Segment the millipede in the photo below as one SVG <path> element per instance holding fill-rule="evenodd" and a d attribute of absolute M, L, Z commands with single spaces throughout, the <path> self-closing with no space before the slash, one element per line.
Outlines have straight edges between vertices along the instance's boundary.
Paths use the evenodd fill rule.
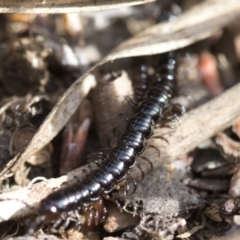
<path fill-rule="evenodd" d="M 153 129 L 154 125 L 162 120 L 164 113 L 170 106 L 170 98 L 174 95 L 176 86 L 176 52 L 170 52 L 163 55 L 160 61 L 158 75 L 145 95 L 143 99 L 137 106 L 134 116 L 127 121 L 126 130 L 118 138 L 116 146 L 112 148 L 107 152 L 98 152 L 93 158 L 98 164 L 98 168 L 86 176 L 83 180 L 79 180 L 72 185 L 58 190 L 54 192 L 40 202 L 39 215 L 32 227 L 28 230 L 28 234 L 33 234 L 36 228 L 41 223 L 59 222 L 63 214 L 75 211 L 89 211 L 94 210 L 93 203 L 101 201 L 102 197 L 111 199 L 110 193 L 119 186 L 119 184 L 128 178 L 131 169 L 136 163 L 136 157 L 144 151 L 146 140 L 153 135 Z M 95 218 L 96 223 L 99 217 L 95 209 L 95 217 L 91 213 L 91 218 Z M 68 227 L 69 221 L 65 216 L 64 228 Z M 81 223 L 75 223 L 80 227 Z M 103 211 L 105 215 L 105 207 Z M 99 157 L 102 161 L 99 162 Z"/>

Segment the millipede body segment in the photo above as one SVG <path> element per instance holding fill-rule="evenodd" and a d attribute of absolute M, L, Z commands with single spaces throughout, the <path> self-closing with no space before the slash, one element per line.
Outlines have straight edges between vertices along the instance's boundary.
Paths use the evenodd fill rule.
<path fill-rule="evenodd" d="M 42 222 L 50 222 L 58 220 L 63 212 L 70 212 L 74 210 L 81 210 L 88 209 L 89 205 L 110 193 L 115 187 L 127 177 L 131 168 L 136 164 L 136 157 L 142 153 L 144 149 L 146 139 L 150 138 L 153 133 L 153 126 L 162 119 L 164 110 L 169 106 L 169 100 L 174 94 L 176 83 L 176 66 L 175 53 L 171 52 L 163 56 L 159 65 L 159 73 L 157 78 L 146 93 L 144 98 L 138 105 L 134 116 L 128 120 L 125 132 L 118 137 L 117 145 L 106 154 L 102 152 L 102 160 L 97 169 L 91 172 L 85 179 L 63 189 L 59 189 L 40 202 L 39 212 Z"/>

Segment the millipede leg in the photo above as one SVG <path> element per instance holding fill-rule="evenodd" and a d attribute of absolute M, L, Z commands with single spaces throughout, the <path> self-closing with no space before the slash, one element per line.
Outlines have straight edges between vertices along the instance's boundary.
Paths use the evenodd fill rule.
<path fill-rule="evenodd" d="M 50 229 L 50 232 L 54 233 L 58 233 L 57 227 L 58 229 L 59 227 L 62 223 L 63 219 L 62 221 L 62 218 L 59 218 L 53 225 Z"/>
<path fill-rule="evenodd" d="M 65 231 L 68 227 L 70 223 L 70 217 L 68 217 L 63 221 L 63 225 L 60 227 L 59 232 L 60 234 L 65 232 Z"/>
<path fill-rule="evenodd" d="M 121 129 L 117 127 L 113 128 L 113 133 L 116 137 L 117 133 L 120 135 L 123 133 Z"/>
<path fill-rule="evenodd" d="M 93 170 L 93 166 L 92 168 L 91 164 L 88 164 L 89 171 L 92 172 Z"/>
<path fill-rule="evenodd" d="M 166 138 L 161 135 L 156 136 L 150 137 L 156 139 L 161 139 L 165 141 L 165 142 L 169 144 L 169 142 Z"/>
<path fill-rule="evenodd" d="M 94 208 L 93 208 L 95 212 L 95 216 L 94 217 L 95 221 L 95 225 L 96 227 L 99 223 L 100 219 L 99 212 Z"/>
<path fill-rule="evenodd" d="M 172 126 L 166 125 L 166 123 L 173 122 L 174 122 L 176 119 L 179 124 L 180 122 L 179 116 L 182 116 L 186 111 L 184 107 L 182 105 L 178 104 L 171 104 L 164 112 L 163 116 L 159 121 L 161 127 L 165 127 L 172 128 Z"/>
<path fill-rule="evenodd" d="M 125 98 L 128 104 L 129 104 L 135 113 L 137 106 L 138 105 L 136 101 L 135 101 L 131 98 L 127 96 Z"/>
<path fill-rule="evenodd" d="M 129 186 L 125 181 L 124 186 L 125 187 L 120 188 L 120 190 L 123 196 L 126 197 L 129 191 Z"/>
<path fill-rule="evenodd" d="M 107 148 L 101 148 L 99 152 L 98 153 L 106 154 L 107 153 L 111 151 L 111 149 Z"/>
<path fill-rule="evenodd" d="M 91 205 L 88 210 L 89 212 L 88 219 L 88 223 L 87 221 L 88 226 L 91 226 L 94 219 L 94 223 L 96 227 L 99 223 L 99 212 Z"/>
<path fill-rule="evenodd" d="M 91 163 L 93 162 L 98 166 L 100 166 L 101 163 L 107 159 L 107 153 L 109 152 L 109 148 L 108 150 L 104 149 L 104 150 L 99 152 L 93 153 L 87 156 L 88 160 L 87 158 L 87 162 Z"/>
<path fill-rule="evenodd" d="M 161 152 L 156 146 L 152 145 L 146 145 L 150 148 L 151 148 L 155 149 L 158 153 L 158 157 L 160 157 L 161 153 Z"/>
<path fill-rule="evenodd" d="M 81 231 L 82 224 L 80 220 L 78 221 L 77 221 L 74 227 L 75 230 L 77 231 Z"/>
<path fill-rule="evenodd" d="M 131 180 L 133 182 L 134 186 L 134 188 L 132 194 L 134 194 L 135 193 L 137 188 L 137 184 L 136 180 L 132 178 L 130 174 L 129 174 L 127 178 Z M 144 178 L 144 173 L 142 169 L 143 175 Z"/>
<path fill-rule="evenodd" d="M 82 169 L 82 174 L 83 174 L 85 178 L 87 178 L 89 174 L 88 170 L 84 169 Z"/>
<path fill-rule="evenodd" d="M 168 118 L 162 119 L 161 123 L 160 121 L 159 123 L 161 128 L 163 128 L 167 126 L 168 128 L 172 128 L 172 125 L 168 125 L 166 124 L 172 123 L 176 122 L 174 121 L 177 120 L 177 124 L 181 123 L 180 122 L 180 120 L 178 116 L 172 115 L 174 116 L 172 116 Z"/>
<path fill-rule="evenodd" d="M 108 147 L 111 148 L 112 147 L 111 144 L 114 143 L 112 144 L 116 145 L 116 141 L 112 140 L 113 139 L 108 139 L 107 142 Z"/>
<path fill-rule="evenodd" d="M 79 178 L 78 176 L 74 175 L 73 178 L 74 179 L 78 182 L 82 182 L 83 179 Z"/>
<path fill-rule="evenodd" d="M 102 163 L 103 162 L 106 160 L 106 157 L 105 157 L 101 156 L 103 157 L 99 157 L 93 158 L 94 157 L 88 158 L 88 161 L 86 162 L 90 163 L 94 163 L 98 166 L 96 167 L 100 167 L 100 166 Z"/>
<path fill-rule="evenodd" d="M 171 130 L 168 134 L 175 131 L 176 129 L 176 127 L 175 126 L 166 124 L 165 126 L 165 124 L 161 127 L 166 128 L 172 129 Z"/>
<path fill-rule="evenodd" d="M 122 211 L 122 207 L 118 200 L 114 199 L 113 200 L 113 201 L 119 210 L 121 213 Z"/>
<path fill-rule="evenodd" d="M 111 201 L 116 205 L 120 212 L 122 212 L 122 207 L 118 200 L 114 198 L 109 196 L 108 194 L 104 194 L 103 197 L 106 199 Z"/>
<path fill-rule="evenodd" d="M 143 180 L 145 175 L 143 169 L 142 169 L 140 164 L 136 164 L 136 165 L 140 171 L 141 173 L 141 182 Z"/>
<path fill-rule="evenodd" d="M 88 215 L 87 225 L 90 226 L 92 222 L 93 218 L 93 210 L 92 212 L 93 208 L 91 206 L 88 211 L 89 211 L 89 217 Z"/>
<path fill-rule="evenodd" d="M 125 114 L 121 113 L 118 115 L 123 118 L 124 118 L 124 119 L 127 123 L 129 120 L 129 119 Z"/>
<path fill-rule="evenodd" d="M 102 200 L 101 202 L 102 206 L 103 206 L 102 210 L 103 212 L 102 213 L 102 217 L 101 222 L 104 222 L 107 216 L 107 211 L 106 207 L 102 204 Z"/>
<path fill-rule="evenodd" d="M 159 128 L 165 128 L 163 127 L 171 128 L 171 125 L 166 125 L 170 123 L 170 119 L 168 117 L 164 117 L 160 119 L 156 122 L 156 127 Z"/>
<path fill-rule="evenodd" d="M 80 209 L 75 211 L 74 210 L 74 215 L 76 220 L 75 223 L 74 228 L 76 231 L 80 231 L 81 229 L 82 224 L 81 220 L 81 216 L 79 214 Z"/>
<path fill-rule="evenodd" d="M 175 113 L 172 117 L 172 120 L 170 117 L 170 121 L 175 122 L 176 120 L 177 124 L 180 124 L 181 121 L 178 115 L 176 114 Z"/>
<path fill-rule="evenodd" d="M 104 152 L 95 152 L 97 153 L 93 153 L 88 155 L 88 159 L 101 158 L 106 157 Z"/>
<path fill-rule="evenodd" d="M 149 163 L 151 167 L 151 172 L 153 169 L 153 163 L 147 158 L 143 156 L 139 156 L 139 158 L 143 159 L 143 160 L 148 162 Z"/>

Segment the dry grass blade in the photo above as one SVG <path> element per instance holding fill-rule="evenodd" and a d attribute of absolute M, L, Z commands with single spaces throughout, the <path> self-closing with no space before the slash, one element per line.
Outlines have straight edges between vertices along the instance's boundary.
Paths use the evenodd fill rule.
<path fill-rule="evenodd" d="M 115 59 L 133 56 L 158 54 L 181 48 L 208 37 L 216 31 L 229 23 L 240 14 L 240 1 L 236 0 L 230 0 L 227 5 L 225 0 L 209 0 L 191 9 L 179 17 L 174 21 L 156 25 L 140 33 L 133 38 L 123 43 L 114 50 L 111 54 L 106 57 L 105 61 L 115 60 Z"/>
<path fill-rule="evenodd" d="M 65 13 L 76 12 L 97 11 L 104 10 L 114 8 L 125 6 L 129 6 L 147 3 L 156 0 L 113 0 L 115 1 L 109 0 L 97 0 L 99 1 L 93 0 L 43 0 L 39 1 L 25 0 L 15 0 L 11 1 L 7 0 L 0 0 L 0 13 Z"/>
<path fill-rule="evenodd" d="M 169 162 L 179 157 L 180 154 L 186 153 L 197 146 L 203 141 L 214 135 L 218 132 L 228 127 L 239 118 L 240 106 L 239 98 L 240 84 L 239 84 L 224 93 L 219 97 L 191 111 L 181 118 L 181 123 L 173 133 L 169 136 L 165 136 L 170 144 L 166 145 L 162 148 L 163 144 L 162 140 L 149 140 L 154 141 L 154 145 L 161 149 L 161 156 L 159 157 L 155 149 L 150 148 L 146 150 L 147 157 L 153 162 L 154 169 L 162 166 L 163 162 Z M 0 195 L 0 209 L 2 209 L 0 213 L 0 221 L 5 221 L 9 219 L 13 219 L 18 218 L 24 215 L 31 214 L 33 210 L 20 201 L 26 202 L 30 206 L 37 206 L 40 201 L 54 190 L 60 187 L 62 183 L 68 181 L 68 182 L 73 180 L 75 176 L 82 177 L 82 170 L 85 166 L 71 172 L 66 176 L 55 179 L 51 179 L 41 183 L 35 184 L 32 187 L 16 190 Z M 145 173 L 150 172 L 150 164 L 142 162 L 141 167 Z M 138 168 L 134 168 L 132 174 L 134 178 L 141 178 L 141 173 Z M 4 199 L 19 199 L 16 201 L 4 201 Z M 156 136 L 162 133 L 158 130 L 156 130 Z M 227 102 L 231 102 L 231 108 L 225 103 Z"/>

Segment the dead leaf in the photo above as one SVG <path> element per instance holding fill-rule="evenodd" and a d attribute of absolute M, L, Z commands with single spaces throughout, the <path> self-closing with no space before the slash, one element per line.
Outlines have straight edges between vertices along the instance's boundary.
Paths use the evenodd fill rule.
<path fill-rule="evenodd" d="M 25 0 L 17 1 L 19 0 L 8 1 L 10 0 L 0 0 L 0 13 L 35 13 L 33 14 L 40 13 L 65 13 L 78 12 L 95 11 L 99 11 L 114 8 L 125 6 L 129 6 L 147 3 L 156 0 L 113 0 L 115 1 L 109 0 L 97 0 L 99 1 L 93 0 L 43 0 L 39 1 Z"/>

